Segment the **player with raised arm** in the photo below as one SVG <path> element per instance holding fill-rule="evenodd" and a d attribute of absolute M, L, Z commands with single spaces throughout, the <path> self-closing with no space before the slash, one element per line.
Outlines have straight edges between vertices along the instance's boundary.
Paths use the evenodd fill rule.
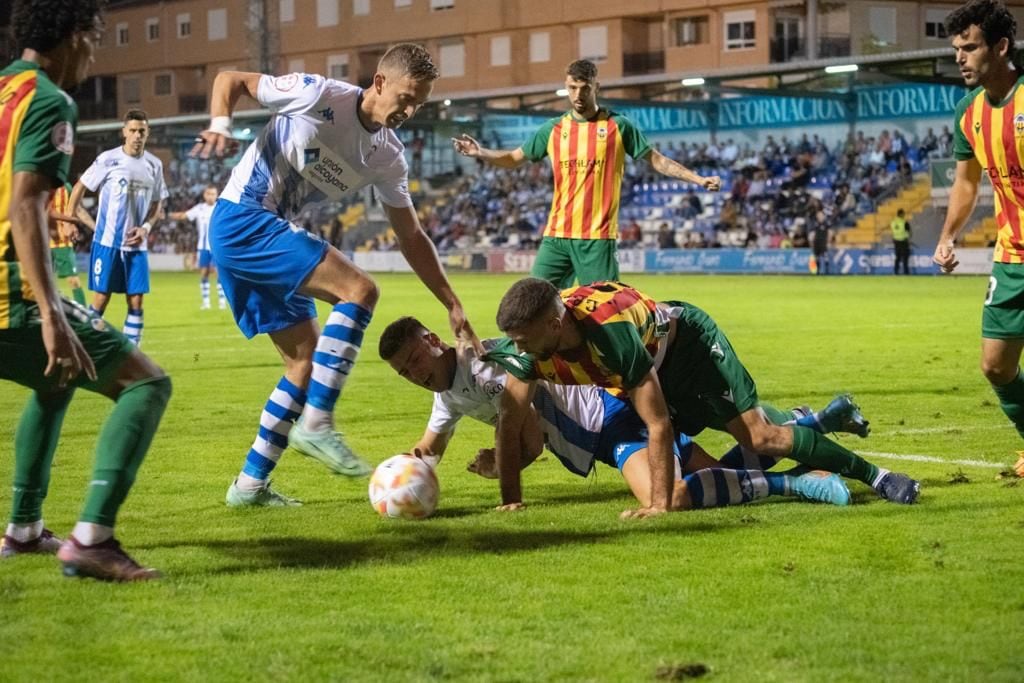
<path fill-rule="evenodd" d="M 310 203 L 338 200 L 373 184 L 399 241 L 401 251 L 423 283 L 448 310 L 450 326 L 458 338 L 478 344 L 460 302 L 445 276 L 433 245 L 421 227 L 408 190 L 407 165 L 395 130 L 416 113 L 429 97 L 439 73 L 425 48 L 404 42 L 387 50 L 368 89 L 310 74 L 269 75 L 228 71 L 217 74 L 211 98 L 211 125 L 199 138 L 192 154 L 204 157 L 223 154 L 232 148 L 230 117 L 241 94 L 248 94 L 275 114 L 235 168 L 214 209 L 210 230 L 213 258 L 236 322 L 246 337 L 267 333 L 285 362 L 285 372 L 264 408 L 257 435 L 239 475 L 229 488 L 225 501 L 231 506 L 282 506 L 299 504 L 270 488 L 269 476 L 287 445 L 322 462 L 335 473 L 364 477 L 371 468 L 346 445 L 334 424 L 333 410 L 356 358 L 379 295 L 375 282 L 337 249 L 289 220 Z M 323 300 L 333 306 L 321 335 L 313 299 Z"/>
<path fill-rule="evenodd" d="M 172 220 L 183 221 L 187 220 L 195 223 L 197 232 L 197 265 L 200 271 L 201 310 L 211 309 L 209 276 L 213 266 L 209 235 L 209 224 L 218 195 L 218 190 L 215 185 L 209 184 L 204 188 L 201 201 L 186 211 L 180 212 L 168 212 L 167 217 Z M 220 309 L 225 309 L 227 304 L 223 288 L 218 280 L 217 288 Z"/>
<path fill-rule="evenodd" d="M 47 209 L 52 191 L 67 182 L 77 121 L 77 107 L 63 89 L 84 81 L 103 30 L 99 0 L 16 0 L 12 15 L 13 33 L 23 55 L 0 72 L 0 141 L 0 261 L 5 276 L 0 279 L 0 379 L 15 382 L 33 390 L 15 431 L 12 516 L 0 545 L 0 557 L 7 559 L 34 553 L 57 554 L 67 575 L 118 581 L 137 581 L 157 578 L 160 572 L 139 566 L 114 539 L 115 518 L 135 479 L 171 394 L 171 380 L 126 338 L 80 306 L 60 297 L 51 266 Z M 62 543 L 44 525 L 42 509 L 48 490 L 51 466 L 66 412 L 77 386 L 113 399 L 114 408 L 100 432 L 94 467 L 83 510 L 68 539 Z"/>
<path fill-rule="evenodd" d="M 989 177 L 994 190 L 996 220 L 999 228 L 993 256 L 994 263 L 983 308 L 981 369 L 999 399 L 1001 409 L 1024 438 L 1024 381 L 1019 364 L 1024 344 L 1024 159 L 1024 138 L 1021 134 L 1021 123 L 1024 119 L 1024 78 L 1014 64 L 1016 23 L 1013 14 L 998 0 L 972 0 L 947 16 L 946 27 L 954 48 L 956 62 L 967 86 L 974 89 L 957 104 L 954 123 L 954 154 L 957 164 L 945 222 L 933 259 L 947 274 L 958 266 L 954 243 L 975 208 L 983 173 Z M 1024 477 L 1024 450 L 1014 467 L 1018 475 Z"/>
<path fill-rule="evenodd" d="M 647 428 L 651 494 L 651 505 L 624 515 L 649 516 L 671 510 L 672 438 L 675 430 L 694 437 L 707 427 L 729 432 L 743 449 L 775 458 L 788 457 L 812 468 L 833 472 L 868 483 L 886 500 L 909 504 L 917 499 L 919 484 L 908 477 L 877 467 L 810 428 L 801 420 L 787 426 L 788 415 L 759 402 L 754 382 L 713 320 L 697 307 L 678 301 L 659 303 L 623 283 L 603 282 L 558 291 L 546 280 L 527 278 L 512 285 L 499 305 L 496 323 L 522 353 L 509 355 L 509 379 L 502 398 L 496 447 L 504 509 L 518 509 L 522 503 L 516 442 L 539 379 L 562 384 L 591 384 L 624 391 Z"/>
<path fill-rule="evenodd" d="M 553 172 L 554 192 L 548 219 L 532 271 L 533 276 L 548 280 L 560 288 L 570 286 L 576 281 L 582 284 L 620 278 L 617 258 L 618 214 L 626 154 L 635 159 L 646 159 L 659 174 L 699 185 L 710 191 L 718 191 L 722 185 L 719 176 L 703 177 L 653 149 L 642 132 L 625 115 L 597 105 L 598 86 L 596 65 L 588 60 L 577 60 L 567 66 L 565 84 L 571 109 L 563 115 L 548 121 L 522 146 L 513 150 L 489 150 L 466 133 L 453 140 L 455 150 L 466 156 L 477 158 L 502 168 L 515 168 L 529 161 L 539 161 L 549 156 Z"/>
<path fill-rule="evenodd" d="M 520 467 L 526 467 L 546 446 L 568 470 L 579 476 L 587 476 L 599 461 L 618 469 L 643 507 L 651 504 L 644 425 L 627 401 L 595 385 L 564 385 L 540 381 L 520 437 Z M 487 354 L 480 358 L 472 348 L 448 346 L 413 317 L 403 317 L 390 324 L 380 336 L 379 354 L 403 379 L 434 392 L 432 412 L 424 433 L 412 450 L 434 467 L 445 452 L 459 420 L 467 416 L 491 426 L 496 426 L 507 375 L 506 364 L 518 362 L 507 350 L 507 340 L 483 340 Z M 684 510 L 749 502 L 770 495 L 791 495 L 839 505 L 849 504 L 849 491 L 838 476 L 817 472 L 800 474 L 759 472 L 763 465 L 753 457 L 753 471 L 728 467 L 715 460 L 683 433 L 674 435 L 674 506 Z M 815 430 L 867 432 L 867 423 L 848 397 L 840 397 L 812 419 Z M 483 448 L 468 469 L 488 478 L 497 478 L 493 448 Z M 729 461 L 744 460 L 735 456 L 738 446 L 727 454 Z"/>
<path fill-rule="evenodd" d="M 86 191 L 99 194 L 96 225 L 90 256 L 89 288 L 94 292 L 91 310 L 99 316 L 104 314 L 112 293 L 125 293 L 127 302 L 127 313 L 123 328 L 123 333 L 137 345 L 141 343 L 144 325 L 143 298 L 149 291 L 148 236 L 162 209 L 163 202 L 168 196 L 161 160 L 144 149 L 150 132 L 146 112 L 134 108 L 126 113 L 122 130 L 124 145 L 101 153 L 73 187 L 68 214 L 75 215 Z"/>

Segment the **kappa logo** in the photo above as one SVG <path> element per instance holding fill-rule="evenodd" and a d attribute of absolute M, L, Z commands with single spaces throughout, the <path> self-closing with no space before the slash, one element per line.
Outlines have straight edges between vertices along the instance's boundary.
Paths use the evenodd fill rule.
<path fill-rule="evenodd" d="M 308 164 L 315 163 L 320 160 L 320 148 L 313 148 L 311 149 L 306 149 L 304 152 L 304 164 Z"/>
<path fill-rule="evenodd" d="M 334 113 L 332 107 L 327 107 L 323 109 L 316 112 L 319 115 L 327 122 L 334 124 Z"/>
<path fill-rule="evenodd" d="M 1014 118 L 1013 123 L 1016 136 L 1019 137 L 1024 136 L 1024 113 L 1018 113 Z"/>
<path fill-rule="evenodd" d="M 311 75 L 307 75 L 303 77 L 303 83 L 304 87 L 310 86 L 314 83 L 316 79 Z"/>

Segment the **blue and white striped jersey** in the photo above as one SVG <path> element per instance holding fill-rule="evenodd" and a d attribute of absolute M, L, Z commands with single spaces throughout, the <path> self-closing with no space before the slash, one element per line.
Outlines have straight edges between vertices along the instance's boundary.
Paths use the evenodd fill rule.
<path fill-rule="evenodd" d="M 403 154 L 403 146 L 394 131 L 383 127 L 374 132 L 367 131 L 358 120 L 357 109 L 363 90 L 350 84 L 309 74 L 295 73 L 279 77 L 261 76 L 256 99 L 275 114 L 247 150 L 233 172 L 220 198 L 239 204 L 258 206 L 290 220 L 306 206 L 328 200 L 337 200 L 372 183 L 384 204 L 395 207 L 413 206 L 408 190 L 407 167 Z"/>
<path fill-rule="evenodd" d="M 149 213 L 151 203 L 163 200 L 169 196 L 164 179 L 161 159 L 145 151 L 140 158 L 126 154 L 121 146 L 101 153 L 80 179 L 84 186 L 93 192 L 99 192 L 94 240 L 104 246 L 118 248 L 128 251 L 144 251 L 148 248 L 145 240 L 139 245 L 128 247 L 123 244 L 128 229 L 141 226 Z"/>
<path fill-rule="evenodd" d="M 197 231 L 197 251 L 210 250 L 209 227 L 211 218 L 215 205 L 200 202 L 185 212 L 187 219 L 195 223 Z"/>

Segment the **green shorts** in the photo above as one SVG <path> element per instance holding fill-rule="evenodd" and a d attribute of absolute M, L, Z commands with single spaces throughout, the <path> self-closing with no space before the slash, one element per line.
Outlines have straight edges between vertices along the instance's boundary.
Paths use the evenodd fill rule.
<path fill-rule="evenodd" d="M 577 281 L 581 284 L 610 280 L 616 282 L 619 278 L 616 239 L 582 239 L 543 237 L 531 273 L 533 277 L 547 280 L 560 289 L 571 287 Z"/>
<path fill-rule="evenodd" d="M 723 431 L 730 420 L 758 405 L 756 385 L 736 354 L 728 339 L 710 316 L 697 307 L 681 302 L 665 302 L 670 305 L 684 307 L 684 312 L 677 322 L 676 336 L 658 372 L 659 378 L 675 429 L 694 437 L 707 427 Z"/>
<path fill-rule="evenodd" d="M 0 379 L 13 381 L 36 391 L 48 393 L 58 390 L 59 371 L 54 371 L 49 377 L 43 376 L 47 363 L 47 355 L 42 338 L 38 307 L 34 302 L 27 305 L 27 323 L 23 326 L 10 329 L 0 329 Z M 71 385 L 97 391 L 108 385 L 116 374 L 123 361 L 135 348 L 134 344 L 120 332 L 112 328 L 100 317 L 91 316 L 85 308 L 70 301 L 62 299 L 65 314 L 71 327 L 95 365 L 98 379 L 93 383 L 83 372 Z"/>
<path fill-rule="evenodd" d="M 76 256 L 73 246 L 51 248 L 52 261 L 55 274 L 57 278 L 65 278 L 77 275 Z"/>
<path fill-rule="evenodd" d="M 1024 338 L 1024 264 L 1014 264 L 994 263 L 984 304 L 982 320 L 982 337 L 989 339 L 1015 339 Z"/>

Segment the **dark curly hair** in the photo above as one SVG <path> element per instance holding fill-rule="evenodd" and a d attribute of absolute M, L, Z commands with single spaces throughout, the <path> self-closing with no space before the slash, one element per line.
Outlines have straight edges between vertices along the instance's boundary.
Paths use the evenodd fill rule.
<path fill-rule="evenodd" d="M 1011 62 L 1017 64 L 1015 44 L 1016 22 L 1014 16 L 1000 0 L 970 0 L 947 16 L 945 23 L 947 34 L 952 37 L 961 34 L 974 24 L 980 28 L 988 47 L 994 47 L 1001 39 L 1007 38 L 1009 46 L 1008 57 Z"/>
<path fill-rule="evenodd" d="M 598 73 L 597 67 L 592 61 L 584 59 L 580 59 L 569 64 L 566 69 L 566 75 L 577 81 L 580 81 L 592 83 L 596 81 Z"/>
<path fill-rule="evenodd" d="M 13 36 L 19 50 L 30 49 L 43 53 L 49 52 L 74 33 L 93 29 L 97 18 L 105 5 L 105 0 L 15 0 L 12 18 Z"/>
<path fill-rule="evenodd" d="M 531 277 L 522 279 L 513 284 L 500 301 L 496 319 L 497 327 L 503 332 L 521 329 L 538 319 L 542 314 L 559 310 L 560 304 L 559 293 L 555 286 L 546 280 Z"/>
<path fill-rule="evenodd" d="M 406 316 L 398 319 L 387 326 L 381 335 L 378 348 L 379 354 L 382 360 L 388 361 L 397 353 L 408 340 L 421 336 L 428 330 L 417 318 Z"/>

